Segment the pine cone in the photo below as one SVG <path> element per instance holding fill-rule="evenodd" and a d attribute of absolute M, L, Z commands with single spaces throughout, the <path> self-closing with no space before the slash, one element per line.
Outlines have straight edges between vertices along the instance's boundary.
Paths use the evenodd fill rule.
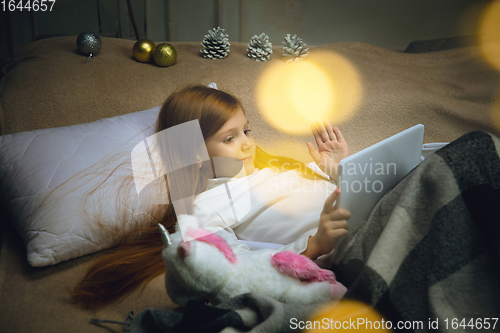
<path fill-rule="evenodd" d="M 200 50 L 201 56 L 208 59 L 221 59 L 226 58 L 229 52 L 230 44 L 228 40 L 228 35 L 223 33 L 225 30 L 218 27 L 217 29 L 213 28 L 207 35 L 206 34 L 201 44 L 205 49 Z"/>
<path fill-rule="evenodd" d="M 296 35 L 290 38 L 290 34 L 287 34 L 283 43 L 284 45 L 283 50 L 283 54 L 282 52 L 283 57 L 288 58 L 287 62 L 291 62 L 301 60 L 305 58 L 309 54 L 309 50 L 303 42 L 301 38 L 297 38 Z"/>
<path fill-rule="evenodd" d="M 264 33 L 259 36 L 255 35 L 251 38 L 250 42 L 247 46 L 248 57 L 256 61 L 268 61 L 273 53 L 272 49 L 272 45 L 270 41 L 268 36 Z"/>

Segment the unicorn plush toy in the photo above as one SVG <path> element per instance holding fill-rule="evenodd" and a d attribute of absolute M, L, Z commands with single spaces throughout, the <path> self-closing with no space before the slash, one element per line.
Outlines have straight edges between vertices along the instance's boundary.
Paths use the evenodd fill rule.
<path fill-rule="evenodd" d="M 341 283 L 337 282 L 333 273 L 328 270 L 322 269 L 309 259 L 292 251 L 280 252 L 268 249 L 252 251 L 236 256 L 230 247 L 221 236 L 209 232 L 203 229 L 189 229 L 186 234 L 186 240 L 182 239 L 181 231 L 170 235 L 163 225 L 158 224 L 164 244 L 162 257 L 166 266 L 166 290 L 173 302 L 182 305 L 192 299 L 196 299 L 203 294 L 215 305 L 223 299 L 246 293 L 257 293 L 264 294 L 277 300 L 288 303 L 312 304 L 333 299 L 340 299 L 347 290 Z"/>

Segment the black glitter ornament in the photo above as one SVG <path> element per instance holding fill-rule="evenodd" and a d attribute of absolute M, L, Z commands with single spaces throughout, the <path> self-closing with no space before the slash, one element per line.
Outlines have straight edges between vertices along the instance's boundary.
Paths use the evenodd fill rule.
<path fill-rule="evenodd" d="M 101 38 L 96 34 L 91 31 L 84 31 L 78 35 L 76 43 L 78 51 L 84 55 L 90 58 L 96 55 L 99 51 L 102 45 Z"/>

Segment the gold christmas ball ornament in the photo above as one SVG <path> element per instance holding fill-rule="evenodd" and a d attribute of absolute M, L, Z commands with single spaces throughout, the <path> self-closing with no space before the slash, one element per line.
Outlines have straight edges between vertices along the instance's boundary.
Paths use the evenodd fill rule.
<path fill-rule="evenodd" d="M 133 49 L 133 55 L 136 60 L 143 63 L 150 62 L 153 60 L 153 53 L 156 47 L 156 45 L 152 40 L 148 39 L 140 39 L 134 44 Z"/>
<path fill-rule="evenodd" d="M 177 50 L 170 44 L 166 43 L 162 43 L 157 45 L 153 53 L 153 58 L 155 63 L 159 66 L 164 67 L 171 66 L 175 64 L 177 59 Z"/>

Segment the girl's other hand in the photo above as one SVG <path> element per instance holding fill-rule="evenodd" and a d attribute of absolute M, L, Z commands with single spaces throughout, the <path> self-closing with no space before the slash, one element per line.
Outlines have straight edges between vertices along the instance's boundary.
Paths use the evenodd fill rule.
<path fill-rule="evenodd" d="M 317 144 L 318 148 L 317 150 L 312 142 L 307 142 L 310 155 L 323 172 L 329 176 L 332 180 L 337 180 L 337 171 L 338 165 L 341 160 L 349 155 L 349 150 L 348 145 L 339 129 L 336 127 L 332 127 L 328 121 L 324 120 L 318 120 L 316 123 L 311 125 L 311 129 Z"/>
<path fill-rule="evenodd" d="M 313 236 L 309 238 L 307 249 L 302 254 L 311 259 L 315 259 L 320 256 L 331 252 L 334 248 L 339 238 L 347 235 L 349 227 L 347 221 L 351 215 L 349 211 L 337 207 L 337 203 L 333 205 L 340 195 L 340 189 L 337 188 L 326 200 L 321 214 L 317 233 Z"/>

